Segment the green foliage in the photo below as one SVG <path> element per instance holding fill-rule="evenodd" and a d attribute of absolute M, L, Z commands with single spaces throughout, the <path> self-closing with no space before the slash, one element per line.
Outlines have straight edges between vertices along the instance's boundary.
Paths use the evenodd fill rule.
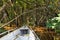
<path fill-rule="evenodd" d="M 3 1 L 1 0 L 0 1 L 0 7 L 3 5 Z"/>
<path fill-rule="evenodd" d="M 8 15 L 9 20 L 11 20 L 15 17 L 14 10 L 12 6 L 8 7 L 10 8 L 7 7 L 6 9 L 8 13 L 9 17 Z"/>
<path fill-rule="evenodd" d="M 51 19 L 48 20 L 46 24 L 47 27 L 50 28 L 55 29 L 56 32 L 60 33 L 60 18 L 60 14 L 58 14 L 59 17 L 55 17 Z"/>
<path fill-rule="evenodd" d="M 3 29 L 5 28 L 0 28 L 0 33 L 7 31 Z"/>
<path fill-rule="evenodd" d="M 24 18 L 23 17 L 24 21 L 21 21 L 24 22 L 25 25 L 27 22 L 26 20 L 27 20 L 26 18 L 31 16 L 32 19 L 29 19 L 29 20 L 32 20 L 30 21 L 30 24 L 32 24 L 32 22 L 34 23 L 35 22 L 35 19 L 37 20 L 38 23 L 40 23 L 41 22 L 42 23 L 44 21 L 55 16 L 55 15 L 54 15 L 55 13 L 60 13 L 58 11 L 60 11 L 58 8 L 60 6 L 58 5 L 59 0 L 11 0 L 11 3 L 9 2 L 9 0 L 0 0 L 0 4 L 2 6 L 3 4 L 7 3 L 7 5 L 4 10 L 7 10 L 8 18 L 7 18 L 9 21 L 16 17 L 18 15 L 23 13 L 21 12 L 21 8 L 23 12 L 27 10 L 34 9 L 34 8 L 37 8 L 40 7 L 40 9 L 37 10 L 37 16 L 36 13 L 34 13 L 35 11 L 32 14 L 35 14 L 33 16 L 31 16 L 31 13 L 28 13 L 29 15 L 28 17 L 27 14 L 26 15 L 23 15 Z M 43 17 L 42 20 L 40 20 L 43 15 Z M 49 24 L 49 26 L 52 25 L 52 23 L 51 24 L 48 23 Z M 48 18 L 47 15 L 48 15 Z M 18 14 L 16 15 L 16 14 Z M 35 16 L 33 17 L 33 16 Z M 35 6 L 34 5 L 35 5 Z M 37 6 L 36 6 L 37 5 Z M 36 7 L 35 6 L 36 6 Z M 26 17 L 27 16 L 27 17 Z"/>

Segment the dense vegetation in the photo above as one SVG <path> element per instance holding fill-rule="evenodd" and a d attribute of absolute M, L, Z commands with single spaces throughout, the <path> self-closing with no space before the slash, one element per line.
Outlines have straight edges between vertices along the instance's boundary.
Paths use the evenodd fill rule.
<path fill-rule="evenodd" d="M 20 19 L 19 17 L 18 19 L 18 23 L 20 26 L 23 25 L 27 24 L 30 25 L 41 26 L 45 26 L 46 25 L 46 21 L 49 19 L 54 17 L 57 16 L 58 13 L 59 15 L 60 11 L 60 2 L 59 4 L 60 0 L 0 0 L 0 10 L 1 8 L 0 13 L 0 20 L 1 18 L 0 22 L 2 23 L 5 23 L 11 20 L 17 16 L 21 14 L 22 14 L 24 15 L 21 15 Z M 26 12 L 30 11 L 28 10 L 33 10 L 35 8 L 40 8 L 32 12 L 24 14 L 23 13 Z M 13 23 L 14 25 L 16 23 L 16 19 Z"/>
<path fill-rule="evenodd" d="M 44 28 L 46 26 L 51 28 L 51 27 L 53 28 L 56 27 L 58 29 L 59 28 L 59 31 L 57 30 L 58 32 L 60 32 L 60 28 L 58 26 L 60 26 L 60 22 L 57 22 L 55 19 L 53 21 L 51 21 L 54 17 L 59 17 L 58 14 L 60 13 L 60 0 L 0 0 L 0 27 L 10 21 L 19 15 L 22 15 L 18 18 L 3 28 L 0 28 L 0 33 L 1 33 L 7 30 L 9 30 L 13 28 L 16 28 L 16 26 L 20 27 L 20 26 L 22 26 L 22 25 L 31 25 L 31 26 L 35 26 L 38 27 L 37 29 L 40 27 L 43 26 Z M 48 31 L 48 28 L 47 31 L 43 29 L 41 31 L 44 30 L 43 32 L 41 33 L 42 35 L 40 35 L 40 36 L 42 36 L 41 38 L 42 38 L 42 40 L 44 39 L 44 40 L 49 40 L 49 39 L 52 40 L 50 37 L 50 36 L 52 37 L 51 34 L 49 34 L 50 31 Z M 40 32 L 35 32 L 38 33 L 38 36 L 39 36 Z M 34 11 L 28 12 L 28 11 L 33 10 Z M 35 8 L 38 8 L 38 9 L 34 10 Z M 57 25 L 53 24 L 53 23 L 56 23 Z M 44 32 L 47 32 L 47 34 L 45 33 Z M 24 13 L 24 12 L 27 12 L 27 13 Z M 52 25 L 55 25 L 52 27 Z M 13 27 L 13 25 L 15 26 Z M 40 26 L 38 27 L 38 26 Z M 48 22 L 47 22 L 48 21 Z M 47 22 L 47 23 L 46 22 Z M 46 25 L 47 24 L 47 25 Z M 48 32 L 47 32 L 48 31 Z M 42 35 L 43 35 L 43 36 Z M 45 39 L 44 38 L 45 38 Z"/>
<path fill-rule="evenodd" d="M 47 28 L 56 29 L 54 30 L 58 33 L 60 33 L 60 14 L 58 14 L 58 17 L 54 17 L 54 18 L 48 20 L 46 24 Z"/>

